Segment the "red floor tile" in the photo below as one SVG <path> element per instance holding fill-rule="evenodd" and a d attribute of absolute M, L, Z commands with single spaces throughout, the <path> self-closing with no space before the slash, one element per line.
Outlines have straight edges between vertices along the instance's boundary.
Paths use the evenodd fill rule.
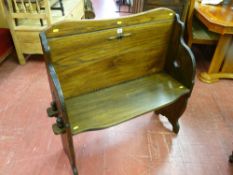
<path fill-rule="evenodd" d="M 233 149 L 233 96 L 231 95 L 233 91 L 233 81 L 229 80 L 222 80 L 213 84 L 207 84 L 200 82 L 196 77 L 196 83 L 187 108 L 180 120 L 180 131 L 178 136 L 171 132 L 171 126 L 165 117 L 149 113 L 117 126 L 103 130 L 92 132 L 83 133 L 74 137 L 75 148 L 77 160 L 77 165 L 80 175 L 199 175 L 233 175 L 233 165 L 228 163 L 228 157 L 231 153 Z M 11 57 L 0 64 L 0 175 L 67 175 L 72 174 L 68 159 L 63 151 L 60 136 L 55 136 L 52 131 L 51 127 L 55 120 L 47 118 L 46 109 L 51 101 L 51 97 L 44 62 L 40 56 L 33 56 L 28 60 L 26 65 L 22 66 L 17 63 L 15 58 Z M 97 18 L 111 18 L 127 14 L 120 14 L 115 11 L 118 9 L 113 0 L 93 0 Z M 207 69 L 209 64 L 198 47 L 192 47 L 197 57 L 197 73 Z"/>
<path fill-rule="evenodd" d="M 151 162 L 150 171 L 150 175 L 185 175 L 189 174 L 186 172 L 188 171 L 183 163 L 177 162 L 153 162 L 152 164 Z"/>

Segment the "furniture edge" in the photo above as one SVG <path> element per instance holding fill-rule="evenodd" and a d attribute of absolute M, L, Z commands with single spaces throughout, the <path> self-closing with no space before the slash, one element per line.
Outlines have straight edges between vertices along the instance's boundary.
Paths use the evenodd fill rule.
<path fill-rule="evenodd" d="M 189 47 L 185 42 L 183 37 L 184 35 L 184 31 L 185 27 L 184 23 L 180 20 L 180 18 L 178 14 L 176 14 L 175 17 L 175 24 L 173 33 L 173 37 L 171 39 L 171 43 L 170 48 L 172 52 L 166 56 L 170 57 L 172 57 L 167 59 L 169 60 L 166 66 L 166 71 L 170 73 L 170 75 L 180 82 L 188 88 L 190 89 L 190 95 L 193 88 L 195 79 L 196 69 L 196 63 L 194 55 Z"/>
<path fill-rule="evenodd" d="M 52 64 L 51 65 L 50 54 L 50 48 L 49 48 L 45 33 L 44 31 L 39 34 L 43 51 L 44 55 L 44 59 L 46 64 L 46 68 L 49 82 L 50 89 L 52 94 L 52 98 L 53 100 L 56 104 L 58 110 L 58 117 L 61 117 L 63 121 L 65 129 L 66 132 L 71 134 L 70 124 L 69 119 L 67 115 L 67 110 L 65 105 L 65 101 L 61 86 L 55 70 Z"/>
<path fill-rule="evenodd" d="M 149 22 L 153 20 L 159 18 L 157 17 L 164 18 L 165 18 L 165 15 L 167 19 L 174 18 L 172 17 L 176 14 L 175 13 L 172 9 L 162 7 L 160 8 L 154 9 L 139 13 L 130 15 L 131 16 L 122 16 L 118 18 L 102 19 L 89 20 L 89 19 L 78 21 L 68 20 L 55 23 L 51 26 L 47 28 L 46 33 L 47 38 L 53 38 L 66 36 L 71 35 L 75 35 L 93 31 L 93 30 L 97 31 L 115 28 L 120 27 L 124 27 L 130 25 L 134 25 L 141 21 L 143 15 L 143 20 L 145 20 L 145 22 Z M 131 19 L 134 18 L 134 21 L 128 23 L 128 19 Z M 108 22 L 108 25 L 106 25 L 106 22 Z"/>
<path fill-rule="evenodd" d="M 195 57 L 191 49 L 184 40 L 185 24 L 180 20 L 178 16 L 176 16 L 176 18 L 178 22 L 181 26 L 181 33 L 180 38 L 181 50 L 182 48 L 181 52 L 184 52 L 185 55 L 184 55 L 190 62 L 190 68 L 192 68 L 191 83 L 190 81 L 191 85 L 190 88 L 192 89 L 194 84 L 196 72 L 196 64 Z"/>

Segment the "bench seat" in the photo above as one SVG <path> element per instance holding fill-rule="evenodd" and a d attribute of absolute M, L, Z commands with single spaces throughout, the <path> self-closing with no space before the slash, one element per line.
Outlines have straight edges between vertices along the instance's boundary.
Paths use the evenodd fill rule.
<path fill-rule="evenodd" d="M 180 83 L 167 74 L 163 72 L 161 72 L 130 81 L 97 91 L 72 98 L 66 99 L 66 105 L 73 135 L 87 130 L 100 129 L 112 126 L 119 123 L 126 121 L 137 116 L 141 115 L 145 113 L 145 111 L 149 112 L 164 107 L 169 104 L 174 102 L 180 97 L 190 92 L 189 90 Z"/>

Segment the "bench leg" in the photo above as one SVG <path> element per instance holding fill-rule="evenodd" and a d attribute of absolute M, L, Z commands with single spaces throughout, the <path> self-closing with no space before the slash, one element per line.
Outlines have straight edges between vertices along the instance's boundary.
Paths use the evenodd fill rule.
<path fill-rule="evenodd" d="M 232 163 L 233 163 L 233 150 L 232 153 L 229 157 L 229 162 Z"/>
<path fill-rule="evenodd" d="M 71 167 L 73 172 L 73 175 L 78 175 L 78 171 L 76 165 L 75 153 L 74 148 L 72 136 L 70 133 L 64 133 L 66 134 L 62 134 L 61 137 L 64 151 L 68 157 L 70 162 Z"/>
<path fill-rule="evenodd" d="M 17 55 L 19 64 L 23 65 L 24 64 L 26 63 L 26 60 L 24 55 L 21 50 L 20 43 L 19 44 L 17 38 L 14 38 L 13 36 L 13 40 L 14 42 L 15 48 Z"/>
<path fill-rule="evenodd" d="M 158 111 L 155 111 L 156 114 L 161 114 L 167 117 L 170 123 L 172 124 L 173 128 L 173 132 L 177 134 L 178 134 L 180 127 L 178 121 L 180 117 L 183 113 L 185 110 L 187 103 L 188 96 L 182 96 L 175 102 L 163 108 Z"/>

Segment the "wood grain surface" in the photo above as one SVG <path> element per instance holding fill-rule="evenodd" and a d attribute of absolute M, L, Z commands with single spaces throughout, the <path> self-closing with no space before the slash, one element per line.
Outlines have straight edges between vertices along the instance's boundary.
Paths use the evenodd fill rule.
<path fill-rule="evenodd" d="M 54 25 L 46 30 L 46 34 L 47 38 L 58 37 L 70 35 L 78 34 L 96 31 L 126 26 L 155 21 L 170 20 L 174 20 L 174 16 L 175 12 L 170 9 L 166 8 L 159 8 L 156 10 L 152 10 L 138 14 L 113 19 L 91 20 L 74 21 L 60 22 Z M 56 31 L 58 32 L 53 32 Z"/>
<path fill-rule="evenodd" d="M 99 129 L 109 127 L 113 125 L 118 124 L 145 113 L 151 111 L 159 109 L 175 101 L 180 97 L 190 92 L 189 90 L 166 73 L 157 73 L 152 75 L 141 78 L 136 80 L 121 84 L 92 93 L 90 93 L 72 98 L 66 100 L 67 111 L 69 119 L 71 123 L 71 128 L 73 135 L 83 131 L 88 130 Z"/>
<path fill-rule="evenodd" d="M 51 51 L 51 58 L 60 80 L 65 98 L 66 98 L 93 91 L 94 90 L 107 87 L 152 73 L 161 71 L 163 68 L 166 56 L 166 51 L 169 44 L 169 37 L 171 34 L 171 30 L 172 20 L 169 21 L 130 26 L 122 28 L 125 34 L 130 34 L 130 36 L 120 39 L 108 39 L 117 35 L 117 29 L 112 29 L 84 34 L 53 39 L 49 43 Z"/>
<path fill-rule="evenodd" d="M 223 3 L 216 6 L 210 5 L 203 5 L 199 2 L 197 2 L 195 3 L 195 7 L 196 13 L 195 14 L 208 28 L 211 31 L 222 34 L 233 34 L 233 12 L 232 8 L 233 4 L 233 0 L 224 0 Z"/>
<path fill-rule="evenodd" d="M 179 125 L 178 121 L 186 107 L 187 101 L 191 93 L 194 82 L 195 68 L 195 61 L 191 50 L 186 46 L 182 37 L 184 29 L 184 24 L 179 20 L 179 16 L 169 9 L 162 8 L 131 16 L 116 19 L 104 20 L 94 20 L 78 22 L 67 22 L 56 24 L 46 31 L 40 34 L 50 82 L 52 94 L 57 94 L 58 98 L 55 98 L 61 106 L 57 105 L 61 112 L 55 125 L 65 132 L 61 132 L 64 149 L 70 160 L 74 175 L 78 175 L 75 163 L 74 148 L 71 136 L 85 131 L 101 129 L 115 125 L 136 117 L 140 115 L 154 110 L 163 114 L 167 117 L 172 126 L 175 133 L 179 133 Z"/>
<path fill-rule="evenodd" d="M 92 23 L 81 23 L 87 25 L 86 32 L 64 36 L 62 31 L 59 38 L 60 29 L 56 37 L 53 37 L 48 40 L 51 52 L 50 57 L 60 81 L 65 99 L 66 98 L 73 97 L 81 94 L 86 93 L 127 81 L 135 79 L 145 75 L 161 71 L 164 66 L 166 55 L 166 51 L 169 44 L 172 28 L 174 21 L 174 14 L 171 10 L 166 10 L 166 16 L 162 12 L 156 19 L 151 18 L 149 15 L 144 18 L 136 15 L 132 17 L 129 23 L 124 22 L 124 27 L 120 25 L 123 23 L 121 19 L 115 20 L 115 22 L 111 28 L 98 30 L 98 26 L 94 28 L 95 24 L 100 24 L 93 20 Z M 123 38 L 114 38 L 118 36 L 117 31 L 122 30 Z M 112 23 L 112 20 L 103 20 L 107 24 Z M 76 22 L 75 26 L 80 22 Z M 51 35 L 47 31 L 47 35 Z M 63 32 L 68 32 L 67 30 Z"/>

